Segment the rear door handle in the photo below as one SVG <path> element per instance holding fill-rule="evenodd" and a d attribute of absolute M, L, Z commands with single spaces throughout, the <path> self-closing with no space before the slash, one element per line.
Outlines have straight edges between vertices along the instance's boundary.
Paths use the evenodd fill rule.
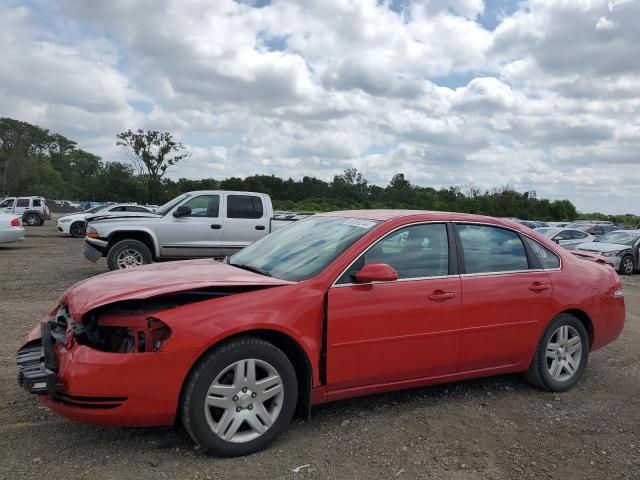
<path fill-rule="evenodd" d="M 534 282 L 531 286 L 530 284 L 529 290 L 530 290 L 534 292 L 541 292 L 550 288 L 550 285 L 546 284 L 542 284 L 538 282 Z"/>
<path fill-rule="evenodd" d="M 212 224 L 211 227 L 211 229 L 218 230 L 222 228 L 223 227 L 219 224 Z"/>
<path fill-rule="evenodd" d="M 432 294 L 428 296 L 428 299 L 432 301 L 441 301 L 451 299 L 455 297 L 455 293 L 453 292 L 445 292 L 441 290 L 437 290 L 432 293 Z"/>
<path fill-rule="evenodd" d="M 257 225 L 256 227 L 255 225 L 255 229 L 258 230 L 265 230 L 265 226 L 261 225 Z"/>

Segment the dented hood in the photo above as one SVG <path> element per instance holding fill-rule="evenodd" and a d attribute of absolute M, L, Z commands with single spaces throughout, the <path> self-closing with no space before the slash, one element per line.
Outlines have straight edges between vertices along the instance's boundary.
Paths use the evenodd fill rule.
<path fill-rule="evenodd" d="M 72 317 L 78 321 L 87 312 L 95 308 L 114 302 L 147 298 L 189 290 L 225 286 L 274 286 L 290 284 L 294 282 L 269 277 L 238 268 L 209 259 L 159 263 L 127 270 L 120 270 L 99 275 L 78 283 L 65 292 L 59 304 L 68 306 Z"/>

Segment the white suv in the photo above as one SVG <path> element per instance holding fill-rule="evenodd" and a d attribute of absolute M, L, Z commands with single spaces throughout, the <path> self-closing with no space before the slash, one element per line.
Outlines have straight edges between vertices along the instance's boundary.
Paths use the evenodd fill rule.
<path fill-rule="evenodd" d="M 51 214 L 44 198 L 37 196 L 29 197 L 6 197 L 0 204 L 0 212 L 10 213 L 21 216 L 23 223 L 30 226 L 36 226 L 43 225 L 45 221 L 51 219 Z"/>

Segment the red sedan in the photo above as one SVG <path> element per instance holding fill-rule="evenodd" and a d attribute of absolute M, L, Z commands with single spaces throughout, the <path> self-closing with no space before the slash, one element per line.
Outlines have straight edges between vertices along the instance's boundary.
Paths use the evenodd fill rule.
<path fill-rule="evenodd" d="M 55 412 L 72 419 L 101 425 L 159 426 L 181 421 L 195 441 L 208 452 L 228 456 L 247 454 L 268 446 L 297 413 L 306 416 L 313 405 L 354 396 L 498 374 L 521 372 L 537 387 L 560 393 L 576 385 L 585 370 L 589 353 L 613 341 L 623 328 L 626 310 L 618 275 L 598 257 L 571 254 L 525 226 L 492 218 L 455 213 L 381 210 L 337 212 L 313 216 L 263 238 L 223 263 L 205 260 L 166 263 L 100 275 L 72 286 L 48 316 L 31 333 L 18 353 L 19 383 Z"/>

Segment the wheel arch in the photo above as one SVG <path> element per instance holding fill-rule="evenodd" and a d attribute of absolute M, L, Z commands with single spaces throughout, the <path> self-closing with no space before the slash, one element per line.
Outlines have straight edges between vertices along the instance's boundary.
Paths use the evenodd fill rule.
<path fill-rule="evenodd" d="M 580 309 L 573 308 L 561 312 L 558 314 L 568 314 L 573 316 L 577 318 L 584 325 L 589 337 L 589 348 L 593 345 L 594 336 L 594 332 L 593 323 L 591 319 L 587 313 Z"/>
<path fill-rule="evenodd" d="M 309 418 L 311 406 L 311 393 L 313 378 L 313 373 L 311 363 L 303 347 L 293 338 L 285 333 L 271 329 L 253 329 L 234 333 L 217 341 L 200 354 L 189 370 L 183 381 L 180 391 L 175 420 L 181 419 L 180 412 L 182 408 L 184 390 L 192 373 L 198 366 L 207 354 L 219 346 L 244 337 L 256 337 L 271 343 L 278 348 L 289 358 L 295 371 L 298 382 L 298 399 L 296 407 L 296 415 L 306 420 Z"/>
<path fill-rule="evenodd" d="M 137 240 L 142 242 L 148 247 L 154 259 L 158 257 L 158 252 L 154 235 L 150 232 L 145 230 L 128 230 L 124 231 L 117 231 L 111 234 L 108 238 L 108 245 L 105 251 L 105 256 L 118 241 L 125 240 Z"/>

